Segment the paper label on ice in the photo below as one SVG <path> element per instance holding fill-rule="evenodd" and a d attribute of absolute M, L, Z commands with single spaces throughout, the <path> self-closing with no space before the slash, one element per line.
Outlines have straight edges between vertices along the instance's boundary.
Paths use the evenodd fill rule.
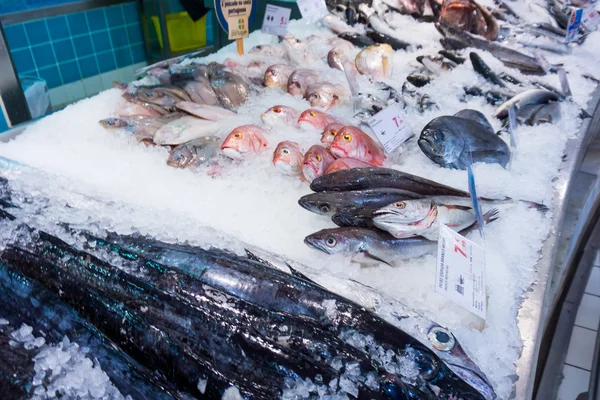
<path fill-rule="evenodd" d="M 303 18 L 309 22 L 314 22 L 319 20 L 330 13 L 327 8 L 324 0 L 297 0 L 298 6 Z"/>
<path fill-rule="evenodd" d="M 592 6 L 588 6 L 583 9 L 583 13 L 582 17 L 581 22 L 587 29 L 591 30 L 595 28 L 600 22 L 600 15 L 596 9 Z"/>
<path fill-rule="evenodd" d="M 375 133 L 382 144 L 386 153 L 390 153 L 398 147 L 413 135 L 412 129 L 404 117 L 398 104 L 394 103 L 376 114 L 368 120 L 368 124 Z"/>
<path fill-rule="evenodd" d="M 287 31 L 287 27 L 289 19 L 291 13 L 291 9 L 283 7 L 280 7 L 269 4 L 266 5 L 265 15 L 262 26 L 261 31 L 265 33 L 280 36 L 284 36 Z"/>
<path fill-rule="evenodd" d="M 567 97 L 573 96 L 570 87 L 565 69 L 561 67 L 562 68 L 558 68 L 557 72 L 561 86 L 562 93 Z"/>
<path fill-rule="evenodd" d="M 569 23 L 567 29 L 566 39 L 565 40 L 567 43 L 573 41 L 577 36 L 581 22 L 583 11 L 581 8 L 579 8 L 572 11 L 569 18 Z"/>
<path fill-rule="evenodd" d="M 516 131 L 517 125 L 517 118 L 516 114 L 515 105 L 511 105 L 511 106 L 508 111 L 509 131 L 511 148 L 511 152 L 512 152 L 516 151 L 517 145 Z"/>
<path fill-rule="evenodd" d="M 436 273 L 435 291 L 456 303 L 466 310 L 485 320 L 487 307 L 485 272 L 485 253 L 483 248 L 444 225 L 441 225 L 438 243 L 438 253 Z"/>

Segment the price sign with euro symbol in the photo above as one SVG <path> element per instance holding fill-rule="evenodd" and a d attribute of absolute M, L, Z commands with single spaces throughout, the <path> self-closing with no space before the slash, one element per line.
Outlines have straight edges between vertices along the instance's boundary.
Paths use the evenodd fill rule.
<path fill-rule="evenodd" d="M 368 120 L 368 124 L 375 133 L 382 144 L 386 153 L 392 152 L 407 140 L 414 135 L 413 131 L 403 115 L 403 113 L 398 104 L 395 103 L 380 111 Z"/>
<path fill-rule="evenodd" d="M 289 19 L 291 13 L 291 9 L 267 4 L 265 14 L 261 31 L 265 33 L 274 35 L 279 36 L 284 36 L 287 31 L 287 27 Z"/>

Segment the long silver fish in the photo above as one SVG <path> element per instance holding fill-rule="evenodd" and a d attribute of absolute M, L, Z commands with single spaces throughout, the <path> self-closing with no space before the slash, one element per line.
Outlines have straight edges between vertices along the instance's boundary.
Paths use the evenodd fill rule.
<path fill-rule="evenodd" d="M 495 117 L 500 118 L 506 117 L 511 106 L 514 105 L 518 109 L 530 105 L 535 105 L 546 104 L 553 101 L 558 101 L 559 99 L 558 95 L 550 91 L 541 89 L 531 89 L 520 93 L 501 105 L 496 111 Z"/>
<path fill-rule="evenodd" d="M 176 145 L 188 142 L 195 139 L 206 136 L 210 136 L 214 134 L 220 126 L 219 121 L 210 121 L 201 119 L 191 116 L 185 116 L 172 121 L 158 129 L 153 136 L 153 140 L 156 144 L 163 145 Z"/>

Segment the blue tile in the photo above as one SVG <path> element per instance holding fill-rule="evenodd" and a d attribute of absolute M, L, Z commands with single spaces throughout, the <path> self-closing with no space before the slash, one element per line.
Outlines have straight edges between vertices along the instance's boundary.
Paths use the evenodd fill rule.
<path fill-rule="evenodd" d="M 62 39 L 70 36 L 66 17 L 64 16 L 55 17 L 46 19 L 47 26 L 52 40 Z"/>
<path fill-rule="evenodd" d="M 136 24 L 128 27 L 127 28 L 128 37 L 131 44 L 138 43 L 143 41 L 141 28 L 140 24 Z"/>
<path fill-rule="evenodd" d="M 111 52 L 106 52 L 104 53 L 98 54 L 96 55 L 101 73 L 108 72 L 113 70 L 116 69 L 115 61 L 114 60 L 113 53 Z"/>
<path fill-rule="evenodd" d="M 62 78 L 63 84 L 67 84 L 81 79 L 80 71 L 79 71 L 77 63 L 74 61 L 68 61 L 70 62 L 63 63 L 59 65 Z"/>
<path fill-rule="evenodd" d="M 138 22 L 139 24 L 140 18 L 137 7 L 135 3 L 136 2 L 130 2 L 122 5 L 123 13 L 125 17 L 125 22 L 128 24 Z"/>
<path fill-rule="evenodd" d="M 67 15 L 67 18 L 70 30 L 71 35 L 73 36 L 87 33 L 89 30 L 84 12 L 79 12 L 81 13 L 76 13 Z"/>
<path fill-rule="evenodd" d="M 111 48 L 111 44 L 109 36 L 107 30 L 102 32 L 97 32 L 92 34 L 92 39 L 94 47 L 94 52 L 98 53 L 112 49 Z"/>
<path fill-rule="evenodd" d="M 35 20 L 37 21 L 28 22 L 24 24 L 28 39 L 30 45 L 34 45 L 49 42 L 50 39 L 46 25 L 44 20 Z"/>
<path fill-rule="evenodd" d="M 0 112 L 0 132 L 6 131 L 8 129 L 8 125 L 3 113 L 4 112 Z"/>
<path fill-rule="evenodd" d="M 49 89 L 62 85 L 60 75 L 57 66 L 50 66 L 52 67 L 45 68 L 38 70 L 39 76 L 45 80 Z"/>
<path fill-rule="evenodd" d="M 79 65 L 81 73 L 83 78 L 85 78 L 97 75 L 99 73 L 97 64 L 96 63 L 96 59 L 93 55 L 89 57 L 86 57 L 78 60 Z"/>
<path fill-rule="evenodd" d="M 75 50 L 77 57 L 82 57 L 93 54 L 94 52 L 92 45 L 91 39 L 89 35 L 77 37 L 73 37 L 73 42 Z"/>
<path fill-rule="evenodd" d="M 112 28 L 124 25 L 124 20 L 122 10 L 120 5 L 116 5 L 118 6 L 113 6 L 105 8 L 105 11 L 108 23 L 109 28 Z"/>
<path fill-rule="evenodd" d="M 12 58 L 16 68 L 17 72 L 21 73 L 25 71 L 35 70 L 35 65 L 32 54 L 30 49 L 24 49 L 11 52 Z"/>
<path fill-rule="evenodd" d="M 89 27 L 92 32 L 94 31 L 103 30 L 107 28 L 107 24 L 105 15 L 104 8 L 100 8 L 92 10 L 86 12 L 88 21 Z"/>
<path fill-rule="evenodd" d="M 56 63 L 56 59 L 55 59 L 51 44 L 47 43 L 42 45 L 36 46 L 31 48 L 37 68 L 42 68 Z"/>
<path fill-rule="evenodd" d="M 75 55 L 73 45 L 70 38 L 65 40 L 62 40 L 53 42 L 52 44 L 56 58 L 59 63 L 62 62 L 74 59 Z"/>
<path fill-rule="evenodd" d="M 125 47 L 127 48 L 116 49 L 115 52 L 115 58 L 117 63 L 117 67 L 120 68 L 133 64 L 132 56 L 130 47 Z"/>
<path fill-rule="evenodd" d="M 129 45 L 127 37 L 126 30 L 124 27 L 120 27 L 122 28 L 112 29 L 110 30 L 110 34 L 113 48 L 117 48 Z"/>
<path fill-rule="evenodd" d="M 4 0 L 0 1 L 0 14 L 10 13 L 14 12 L 23 11 L 27 9 L 27 5 L 25 1 L 23 0 Z"/>
<path fill-rule="evenodd" d="M 145 51 L 144 46 L 143 44 L 137 44 L 139 45 L 132 46 L 131 50 L 133 59 L 133 63 L 140 63 L 146 61 Z"/>
<path fill-rule="evenodd" d="M 23 24 L 16 24 L 4 27 L 4 33 L 10 50 L 28 47 L 28 44 L 24 29 Z"/>

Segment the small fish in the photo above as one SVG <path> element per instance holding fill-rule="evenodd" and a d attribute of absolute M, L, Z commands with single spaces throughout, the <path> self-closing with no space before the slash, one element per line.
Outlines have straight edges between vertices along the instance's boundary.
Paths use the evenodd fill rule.
<path fill-rule="evenodd" d="M 153 140 L 156 144 L 163 145 L 176 145 L 188 142 L 195 139 L 206 136 L 211 136 L 217 131 L 220 126 L 220 122 L 200 119 L 192 116 L 184 116 L 166 124 L 157 130 L 154 135 Z"/>
<path fill-rule="evenodd" d="M 363 228 L 335 228 L 331 229 L 324 229 L 308 236 L 303 240 L 308 246 L 329 254 L 343 254 L 351 257 L 354 261 L 367 264 L 380 263 L 391 265 L 395 262 L 420 257 L 424 255 L 431 254 L 435 251 L 437 244 L 426 239 L 420 238 L 397 239 L 388 233 L 379 230 Z"/>
<path fill-rule="evenodd" d="M 237 116 L 236 112 L 231 111 L 219 106 L 215 106 L 190 102 L 180 102 L 175 105 L 178 109 L 186 112 L 200 118 L 213 121 L 217 121 Z"/>
<path fill-rule="evenodd" d="M 355 59 L 355 63 L 358 70 L 363 74 L 370 75 L 373 79 L 378 80 L 389 78 L 392 73 L 392 60 L 394 52 L 391 46 L 387 44 L 374 44 L 365 48 L 359 52 Z"/>
<path fill-rule="evenodd" d="M 282 89 L 287 90 L 288 81 L 290 76 L 294 71 L 294 68 L 285 64 L 274 64 L 267 68 L 264 74 L 264 86 L 269 87 L 278 87 Z"/>
<path fill-rule="evenodd" d="M 195 168 L 205 163 L 214 157 L 218 153 L 220 141 L 218 137 L 204 137 L 177 146 L 172 149 L 167 160 L 167 165 L 176 168 Z"/>
<path fill-rule="evenodd" d="M 302 173 L 304 178 L 310 183 L 316 178 L 324 174 L 330 164 L 334 162 L 335 158 L 325 147 L 318 145 L 314 145 L 309 148 L 304 157 L 302 165 Z"/>
<path fill-rule="evenodd" d="M 446 50 L 441 50 L 437 52 L 445 58 L 453 62 L 458 65 L 459 65 L 463 64 L 466 60 L 466 59 L 450 51 Z"/>
<path fill-rule="evenodd" d="M 343 32 L 338 35 L 338 37 L 347 41 L 358 47 L 362 48 L 368 46 L 375 44 L 374 40 L 367 36 L 356 32 Z"/>
<path fill-rule="evenodd" d="M 408 75 L 406 79 L 410 83 L 416 87 L 420 88 L 430 83 L 432 79 L 431 77 L 423 74 L 415 73 L 411 73 L 413 74 Z"/>
<path fill-rule="evenodd" d="M 358 112 L 362 110 L 367 111 L 370 113 L 374 114 L 382 110 L 387 107 L 387 103 L 375 96 L 368 93 L 358 93 L 354 98 L 354 111 Z"/>
<path fill-rule="evenodd" d="M 507 117 L 509 108 L 514 104 L 517 109 L 533 104 L 545 104 L 554 101 L 558 101 L 559 99 L 558 95 L 550 91 L 541 89 L 531 89 L 520 93 L 501 105 L 496 111 L 495 117 L 500 118 Z"/>
<path fill-rule="evenodd" d="M 432 120 L 424 127 L 418 140 L 418 145 L 426 156 L 436 163 L 445 168 L 464 169 L 472 162 L 498 163 L 505 168 L 510 158 L 510 150 L 507 144 L 496 135 L 490 132 L 486 127 L 475 121 L 469 119 L 452 116 L 442 116 Z"/>
<path fill-rule="evenodd" d="M 122 118 L 110 118 L 99 121 L 102 126 L 107 129 L 115 129 L 122 128 L 134 134 L 139 140 L 146 139 L 152 139 L 156 131 L 169 122 L 186 115 L 180 112 L 157 117 L 151 117 L 144 115 L 140 115 Z"/>
<path fill-rule="evenodd" d="M 339 121 L 334 117 L 321 111 L 314 109 L 308 109 L 301 113 L 298 119 L 298 124 L 305 123 L 310 125 L 314 128 L 322 130 L 328 125 Z"/>
<path fill-rule="evenodd" d="M 321 82 L 310 85 L 307 89 L 306 94 L 306 98 L 310 103 L 312 107 L 323 107 L 327 110 L 340 103 L 348 99 L 350 95 L 350 93 L 348 89 L 342 85 L 337 85 L 325 82 Z"/>
<path fill-rule="evenodd" d="M 323 131 L 321 138 L 321 142 L 325 147 L 329 149 L 335 137 L 338 133 L 343 127 L 343 124 L 336 122 L 334 122 L 327 125 Z"/>
<path fill-rule="evenodd" d="M 296 176 L 302 174 L 302 166 L 304 157 L 297 143 L 289 141 L 284 141 L 279 143 L 273 154 L 273 158 L 272 160 L 273 164 L 278 170 L 287 175 Z"/>
<path fill-rule="evenodd" d="M 293 61 L 299 66 L 310 65 L 314 63 L 319 61 L 319 57 L 311 48 L 308 44 L 297 38 L 290 35 L 285 37 L 282 41 L 282 47 L 286 50 L 288 58 Z"/>
<path fill-rule="evenodd" d="M 333 155 L 339 158 L 353 158 L 377 166 L 382 166 L 385 159 L 385 154 L 382 148 L 367 134 L 358 128 L 351 126 L 345 126 L 335 137 L 331 147 L 331 151 Z"/>
<path fill-rule="evenodd" d="M 287 87 L 287 92 L 293 96 L 299 96 L 304 97 L 306 96 L 306 92 L 309 86 L 319 81 L 321 79 L 319 72 L 307 69 L 296 69 L 290 76 L 288 80 Z"/>
<path fill-rule="evenodd" d="M 331 173 L 342 170 L 353 168 L 359 168 L 372 167 L 373 165 L 362 161 L 351 158 L 339 158 L 334 161 L 328 168 L 324 173 Z"/>
<path fill-rule="evenodd" d="M 221 146 L 221 151 L 228 157 L 234 159 L 242 159 L 251 154 L 258 153 L 266 150 L 268 144 L 264 135 L 269 133 L 259 126 L 250 124 L 251 125 L 243 125 L 232 130 L 226 138 Z"/>
<path fill-rule="evenodd" d="M 393 50 L 404 50 L 408 48 L 411 44 L 390 36 L 373 30 L 368 32 L 367 31 L 367 36 L 377 43 L 390 45 Z"/>
<path fill-rule="evenodd" d="M 328 65 L 332 68 L 344 71 L 344 63 L 350 59 L 349 53 L 342 49 L 338 47 L 333 47 L 328 53 L 327 57 Z"/>
<path fill-rule="evenodd" d="M 487 80 L 501 87 L 507 87 L 502 81 L 492 70 L 481 58 L 478 54 L 474 52 L 470 52 L 469 56 L 474 70 L 482 76 Z"/>
<path fill-rule="evenodd" d="M 264 124 L 271 126 L 285 125 L 292 126 L 297 126 L 298 120 L 300 113 L 295 109 L 291 107 L 281 105 L 277 105 L 268 109 L 268 110 L 261 114 L 261 119 Z"/>
<path fill-rule="evenodd" d="M 250 54 L 267 58 L 278 58 L 282 59 L 286 57 L 286 50 L 280 45 L 258 45 L 251 48 L 247 53 Z"/>

